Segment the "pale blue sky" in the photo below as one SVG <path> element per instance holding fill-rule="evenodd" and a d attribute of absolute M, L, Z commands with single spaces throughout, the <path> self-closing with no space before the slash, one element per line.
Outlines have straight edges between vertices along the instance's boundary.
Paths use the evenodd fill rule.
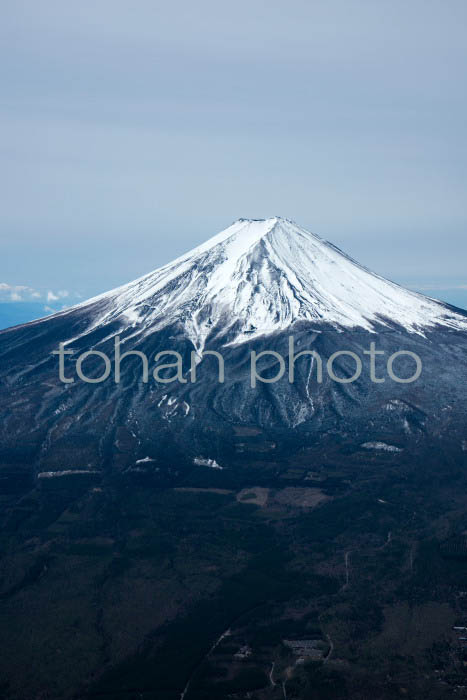
<path fill-rule="evenodd" d="M 467 101 L 465 82 L 467 63 L 467 3 L 463 0 L 312 0 L 220 3 L 209 0 L 172 3 L 143 0 L 86 0 L 74 3 L 48 0 L 4 0 L 1 13 L 0 192 L 0 283 L 42 290 L 80 291 L 85 297 L 134 278 L 164 263 L 241 217 L 286 216 L 331 240 L 368 266 L 395 280 L 467 305 L 467 236 Z"/>

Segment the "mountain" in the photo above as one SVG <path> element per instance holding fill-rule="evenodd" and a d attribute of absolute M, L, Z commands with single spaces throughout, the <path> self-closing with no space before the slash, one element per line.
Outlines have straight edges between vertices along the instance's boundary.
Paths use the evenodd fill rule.
<path fill-rule="evenodd" d="M 240 220 L 195 250 L 138 280 L 52 316 L 0 332 L 0 695 L 2 699 L 95 700 L 99 698 L 162 700 L 284 700 L 445 699 L 460 695 L 466 686 L 467 552 L 465 505 L 467 455 L 465 397 L 467 382 L 467 315 L 460 310 L 406 290 L 366 270 L 335 247 L 285 219 Z M 59 378 L 59 344 L 69 354 L 62 354 L 65 382 Z M 120 349 L 120 382 L 117 378 L 115 347 Z M 226 368 L 220 382 L 221 357 Z"/>
<path fill-rule="evenodd" d="M 405 289 L 367 270 L 331 244 L 286 219 L 277 217 L 263 220 L 241 219 L 197 248 L 140 279 L 47 318 L 0 332 L 0 373 L 3 458 L 7 464 L 21 463 L 31 475 L 48 470 L 125 468 L 176 450 L 190 462 L 197 456 L 222 464 L 236 449 L 238 430 L 245 425 L 261 432 L 268 445 L 282 435 L 286 444 L 294 430 L 303 444 L 329 440 L 352 433 L 354 444 L 419 443 L 423 434 L 444 436 L 460 449 L 464 420 L 460 394 L 466 366 L 459 362 L 466 348 L 467 313 Z M 333 374 L 344 381 L 355 374 L 355 354 L 366 364 L 359 380 L 344 384 L 327 375 L 319 382 L 317 363 L 297 359 L 295 379 L 251 385 L 251 352 L 275 351 L 287 359 L 292 335 L 295 352 L 312 349 L 326 362 L 336 351 Z M 102 383 L 102 359 L 94 354 L 81 366 L 96 383 L 81 382 L 72 369 L 78 357 L 92 349 L 114 358 L 116 337 L 121 341 L 121 352 L 134 352 L 121 363 L 121 381 L 116 384 L 114 372 Z M 133 351 L 144 352 L 152 370 L 156 353 L 178 351 L 182 359 L 181 381 L 163 384 L 163 379 L 172 376 L 168 368 L 159 372 L 160 381 L 144 381 L 142 359 Z M 387 361 L 396 352 L 398 359 L 392 365 L 403 379 L 413 376 L 415 354 L 423 364 L 423 376 L 415 382 L 401 383 L 388 377 Z M 71 372 L 69 384 L 59 381 L 56 352 L 61 342 L 68 351 L 64 366 Z M 258 365 L 264 378 L 275 377 L 274 356 L 265 356 Z M 209 354 L 220 351 L 225 363 L 225 382 L 219 383 L 217 360 Z M 370 343 L 375 343 L 374 369 L 381 373 L 375 382 L 370 378 L 369 355 Z M 189 379 L 194 356 L 196 382 Z M 433 381 L 440 381 L 433 397 Z"/>

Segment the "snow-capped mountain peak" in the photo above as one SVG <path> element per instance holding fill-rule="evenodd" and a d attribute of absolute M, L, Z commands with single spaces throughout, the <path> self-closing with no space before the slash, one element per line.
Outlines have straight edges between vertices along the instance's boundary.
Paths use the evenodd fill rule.
<path fill-rule="evenodd" d="M 266 219 L 239 219 L 226 229 L 181 257 L 133 282 L 84 303 L 98 305 L 93 327 L 112 321 L 118 321 L 123 328 L 134 327 L 135 334 L 153 332 L 176 322 L 180 322 L 197 349 L 201 352 L 208 338 L 213 336 L 232 344 L 290 328 L 300 320 L 342 328 L 361 328 L 372 331 L 376 325 L 401 326 L 410 332 L 421 332 L 428 327 L 439 325 L 454 329 L 467 329 L 467 318 L 441 303 L 405 289 L 367 270 L 331 244 L 287 219 L 275 217 Z"/>

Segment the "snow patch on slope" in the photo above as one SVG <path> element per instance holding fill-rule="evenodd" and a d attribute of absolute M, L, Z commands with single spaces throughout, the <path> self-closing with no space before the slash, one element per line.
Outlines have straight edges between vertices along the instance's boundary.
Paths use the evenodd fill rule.
<path fill-rule="evenodd" d="M 221 470 L 224 468 L 218 464 L 216 460 L 208 458 L 200 457 L 195 457 L 193 461 L 194 464 L 198 466 L 204 466 L 215 469 Z"/>
<path fill-rule="evenodd" d="M 390 452 L 402 452 L 401 448 L 379 441 L 372 442 L 365 442 L 360 446 L 364 448 L 370 450 L 376 450 Z"/>

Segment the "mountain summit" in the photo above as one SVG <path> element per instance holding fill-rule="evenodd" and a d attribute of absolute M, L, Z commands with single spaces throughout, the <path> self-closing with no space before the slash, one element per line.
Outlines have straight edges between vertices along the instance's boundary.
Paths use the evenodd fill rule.
<path fill-rule="evenodd" d="M 115 321 L 122 331 L 133 325 L 136 332 L 153 332 L 178 322 L 182 323 L 186 334 L 200 353 L 208 338 L 236 343 L 289 328 L 298 321 L 329 325 L 335 328 L 361 328 L 371 331 L 377 326 L 400 326 L 410 332 L 421 332 L 428 327 L 441 326 L 454 329 L 467 329 L 467 319 L 450 307 L 399 286 L 367 270 L 333 245 L 287 219 L 275 217 L 266 219 L 239 219 L 226 229 L 181 257 L 135 281 L 85 302 L 81 307 L 94 306 L 92 328 Z"/>

